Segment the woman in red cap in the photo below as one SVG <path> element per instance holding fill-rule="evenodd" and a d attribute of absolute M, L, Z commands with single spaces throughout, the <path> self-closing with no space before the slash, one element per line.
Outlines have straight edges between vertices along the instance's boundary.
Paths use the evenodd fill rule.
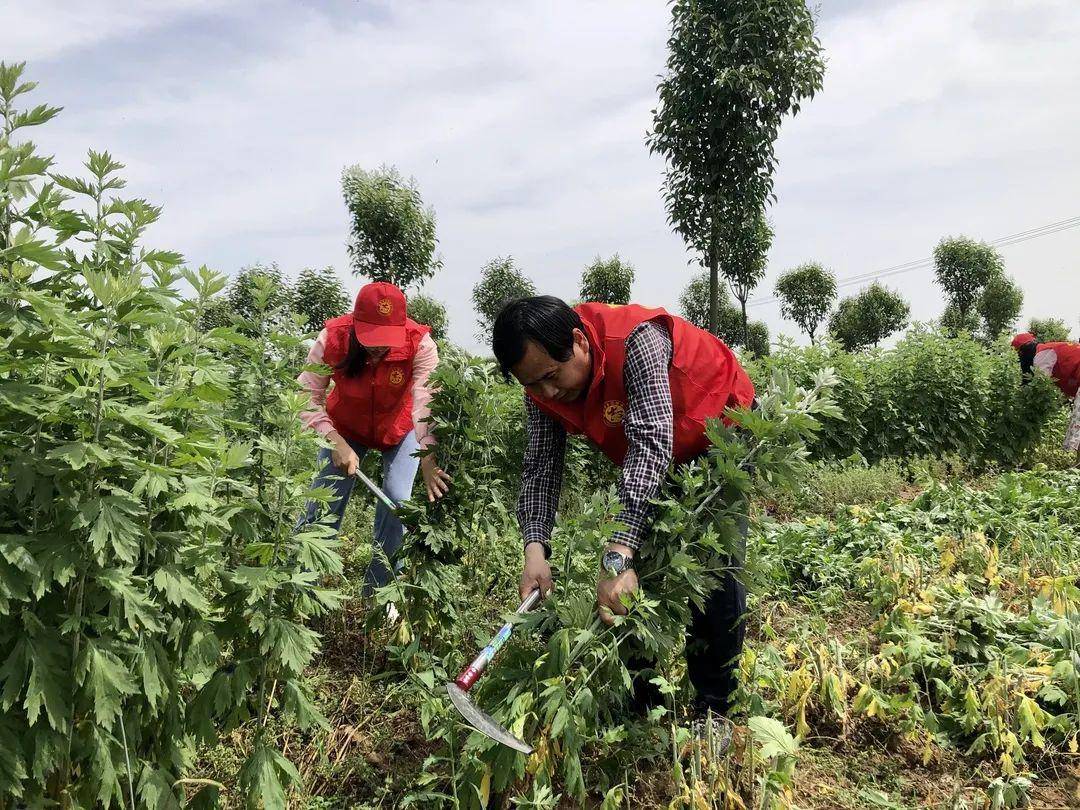
<path fill-rule="evenodd" d="M 1026 375 L 1037 369 L 1050 376 L 1066 396 L 1073 401 L 1072 414 L 1066 435 L 1065 446 L 1066 451 L 1080 454 L 1080 397 L 1077 392 L 1080 387 L 1080 344 L 1069 342 L 1038 343 L 1036 336 L 1029 332 L 1018 334 L 1012 341 L 1012 346 L 1018 351 L 1022 372 Z"/>
<path fill-rule="evenodd" d="M 382 452 L 382 488 L 395 503 L 409 499 L 419 463 L 429 500 L 440 498 L 447 492 L 450 478 L 438 465 L 433 451 L 418 459 L 419 451 L 428 449 L 435 443 L 426 423 L 432 393 L 428 379 L 438 362 L 438 352 L 429 327 L 417 323 L 406 316 L 406 300 L 401 290 L 389 283 L 377 282 L 365 285 L 358 293 L 353 312 L 328 320 L 308 354 L 308 363 L 326 365 L 333 369 L 331 377 L 305 371 L 298 378 L 310 393 L 312 407 L 301 416 L 304 424 L 329 440 L 334 447 L 320 449 L 321 470 L 313 485 L 332 488 L 338 497 L 332 504 L 335 531 L 340 525 L 355 482 L 354 476 L 363 456 L 371 449 Z M 376 504 L 374 539 L 382 553 L 375 553 L 365 576 L 365 593 L 387 584 L 392 576 L 387 564 L 402 545 L 403 528 L 398 518 L 381 503 Z M 318 503 L 310 502 L 303 523 L 317 520 Z M 330 380 L 335 384 L 327 396 Z"/>

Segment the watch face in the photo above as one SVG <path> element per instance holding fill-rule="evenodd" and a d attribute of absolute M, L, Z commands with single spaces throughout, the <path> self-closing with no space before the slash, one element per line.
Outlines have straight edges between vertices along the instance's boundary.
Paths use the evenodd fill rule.
<path fill-rule="evenodd" d="M 627 558 L 615 551 L 609 551 L 604 554 L 602 560 L 602 566 L 607 572 L 613 576 L 620 574 L 627 569 Z"/>

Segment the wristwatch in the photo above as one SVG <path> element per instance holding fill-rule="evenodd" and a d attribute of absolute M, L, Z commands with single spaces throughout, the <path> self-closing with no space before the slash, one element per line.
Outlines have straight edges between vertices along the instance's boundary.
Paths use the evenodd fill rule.
<path fill-rule="evenodd" d="M 616 577 L 628 570 L 633 570 L 633 559 L 617 551 L 612 550 L 608 550 L 603 553 L 601 564 L 601 568 L 612 578 Z"/>

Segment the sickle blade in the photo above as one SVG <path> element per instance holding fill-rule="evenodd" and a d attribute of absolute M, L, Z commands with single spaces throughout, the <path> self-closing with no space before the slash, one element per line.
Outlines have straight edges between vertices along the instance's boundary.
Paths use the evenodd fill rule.
<path fill-rule="evenodd" d="M 452 702 L 458 711 L 472 727 L 491 739 L 501 744 L 526 754 L 531 754 L 534 749 L 530 745 L 512 735 L 487 714 L 482 711 L 472 702 L 467 693 L 454 683 L 450 682 L 446 684 L 447 691 Z"/>

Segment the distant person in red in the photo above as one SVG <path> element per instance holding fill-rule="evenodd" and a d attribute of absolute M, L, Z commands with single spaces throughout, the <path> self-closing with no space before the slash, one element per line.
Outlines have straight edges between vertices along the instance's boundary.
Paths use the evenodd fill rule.
<path fill-rule="evenodd" d="M 421 469 L 429 501 L 443 496 L 448 490 L 450 477 L 439 467 L 433 450 L 419 459 L 420 452 L 435 445 L 426 421 L 432 394 L 429 376 L 438 364 L 438 352 L 429 328 L 406 317 L 406 298 L 398 287 L 382 281 L 365 285 L 358 293 L 353 311 L 327 321 L 310 350 L 307 364 L 329 366 L 333 372 L 328 376 L 305 370 L 298 379 L 310 394 L 311 407 L 300 416 L 304 424 L 324 437 L 333 446 L 320 449 L 319 462 L 322 468 L 312 486 L 331 488 L 337 497 L 330 504 L 335 529 L 339 528 L 352 492 L 359 463 L 369 450 L 379 451 L 382 458 L 382 489 L 397 504 L 411 497 L 417 467 Z M 376 505 L 374 531 L 375 551 L 365 577 L 364 591 L 368 594 L 391 581 L 391 572 L 385 561 L 392 559 L 403 543 L 403 528 L 399 519 L 381 502 Z M 319 517 L 319 503 L 311 501 L 301 522 L 312 523 Z"/>
<path fill-rule="evenodd" d="M 493 328 L 493 351 L 504 375 L 516 378 L 525 388 L 527 440 L 517 512 L 524 541 L 525 560 L 520 585 L 522 598 L 536 588 L 546 595 L 552 588 L 549 543 L 561 490 L 567 433 L 583 435 L 621 469 L 618 491 L 622 509 L 617 519 L 626 527 L 612 536 L 605 549 L 597 549 L 597 600 L 599 616 L 609 623 L 626 610 L 619 598 L 639 588 L 633 559 L 647 537 L 655 498 L 672 465 L 688 462 L 705 453 L 710 445 L 705 429 L 707 419 L 722 417 L 728 407 L 750 407 L 754 399 L 754 386 L 731 350 L 713 335 L 659 308 L 585 303 L 572 307 L 550 295 L 513 300 L 500 311 Z M 689 678 L 696 691 L 694 730 L 700 733 L 712 726 L 722 744 L 729 742 L 731 725 L 721 720 L 728 712 L 744 637 L 745 589 L 734 573 L 743 563 L 744 548 L 737 551 L 721 586 L 706 598 L 703 611 L 692 605 L 686 653 Z M 633 704 L 640 712 L 662 703 L 657 690 L 639 673 L 653 667 L 650 661 L 630 662 L 639 672 L 634 688 Z"/>
<path fill-rule="evenodd" d="M 1073 342 L 1053 342 L 1040 344 L 1032 333 L 1026 332 L 1018 335 L 1012 340 L 1012 345 L 1018 352 L 1022 371 L 1026 376 L 1037 370 L 1048 375 L 1054 380 L 1065 396 L 1073 402 L 1071 417 L 1065 440 L 1065 451 L 1080 454 L 1080 397 L 1077 392 L 1080 387 L 1080 344 Z"/>

